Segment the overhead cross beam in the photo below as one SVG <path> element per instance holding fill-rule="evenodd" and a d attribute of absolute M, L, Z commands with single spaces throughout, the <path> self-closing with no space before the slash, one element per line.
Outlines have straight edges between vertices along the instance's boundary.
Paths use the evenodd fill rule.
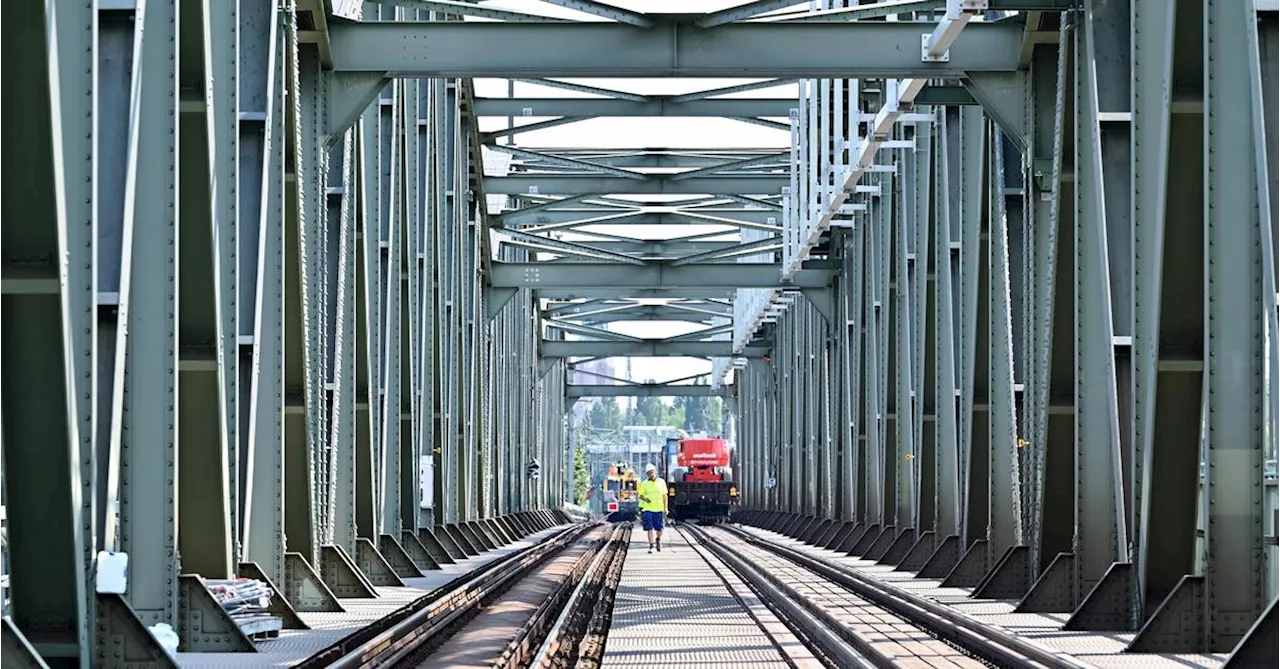
<path fill-rule="evenodd" d="M 488 194 L 506 194 L 510 195 L 539 194 L 569 195 L 614 193 L 631 194 L 766 194 L 779 193 L 791 183 L 787 174 L 766 175 L 746 174 L 729 174 L 690 178 L 681 180 L 655 175 L 648 179 L 640 180 L 622 177 L 609 177 L 585 174 L 532 174 L 518 173 L 503 177 L 484 177 L 484 191 Z"/>
<path fill-rule="evenodd" d="M 731 342 L 667 342 L 659 340 L 647 340 L 638 342 L 556 341 L 543 340 L 540 347 L 540 355 L 544 358 L 592 357 L 602 358 L 613 357 L 731 357 L 761 358 L 767 354 L 769 347 L 762 345 L 749 345 L 740 353 L 732 353 Z"/>
<path fill-rule="evenodd" d="M 776 23 L 732 24 L 706 29 L 684 20 L 665 20 L 647 29 L 614 23 L 446 22 L 355 22 L 333 18 L 328 25 L 334 72 L 369 72 L 412 77 L 858 77 L 956 78 L 968 72 L 1003 72 L 1017 69 L 1025 28 L 1016 20 L 971 25 L 951 47 L 946 62 L 921 62 L 921 39 L 929 31 L 919 24 L 883 22 L 842 24 Z"/>
<path fill-rule="evenodd" d="M 571 399 L 586 397 L 697 397 L 726 396 L 730 394 L 728 385 L 713 390 L 710 385 L 698 385 L 635 384 L 633 385 L 574 385 L 566 386 L 566 398 Z"/>
<path fill-rule="evenodd" d="M 775 210 L 736 208 L 732 209 L 698 209 L 699 212 L 715 213 L 718 220 L 712 221 L 680 211 L 652 211 L 631 213 L 626 210 L 588 206 L 560 209 L 556 205 L 568 207 L 574 203 L 556 202 L 543 206 L 524 208 L 503 213 L 502 217 L 508 224 L 533 225 L 549 225 L 599 219 L 599 224 L 644 225 L 686 225 L 692 223 L 723 225 L 746 225 L 776 231 L 782 215 Z"/>
<path fill-rule="evenodd" d="M 831 280 L 831 271 L 824 269 L 804 269 L 797 271 L 790 282 L 784 282 L 780 276 L 780 265 L 760 263 L 735 263 L 675 266 L 652 264 L 636 266 L 613 263 L 516 263 L 494 262 L 491 267 L 491 285 L 495 288 L 571 289 L 579 287 L 594 289 L 614 289 L 614 297 L 623 297 L 616 290 L 629 289 L 783 288 L 825 288 Z"/>
<path fill-rule="evenodd" d="M 625 306 L 585 308 L 580 312 L 566 312 L 554 315 L 553 320 L 563 321 L 578 320 L 597 322 L 638 321 L 650 321 L 659 320 L 698 323 L 708 323 L 717 318 L 732 317 L 731 313 L 713 314 L 697 312 L 665 305 L 639 305 Z"/>
<path fill-rule="evenodd" d="M 476 101 L 475 112 L 476 116 L 541 117 L 779 117 L 785 118 L 797 104 L 795 100 L 787 99 L 732 98 L 728 99 L 702 99 L 684 102 L 679 102 L 669 97 L 656 97 L 643 101 L 620 99 L 542 98 L 483 98 Z"/>

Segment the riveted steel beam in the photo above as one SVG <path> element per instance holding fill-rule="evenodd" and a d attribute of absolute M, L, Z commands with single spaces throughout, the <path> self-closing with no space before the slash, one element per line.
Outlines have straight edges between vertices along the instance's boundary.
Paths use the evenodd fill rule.
<path fill-rule="evenodd" d="M 944 78 L 961 76 L 968 71 L 1010 71 L 1017 68 L 1023 29 L 1013 21 L 972 25 L 950 46 L 948 62 L 922 62 L 920 55 L 921 36 L 930 32 L 913 23 L 825 24 L 736 24 L 707 29 L 685 22 L 664 22 L 646 30 L 611 23 L 542 23 L 449 22 L 429 23 L 353 22 L 334 18 L 328 24 L 334 71 L 363 71 L 434 77 L 534 76 L 539 77 L 731 77 L 746 74 L 759 77 L 831 76 Z M 815 44 L 839 42 L 849 47 L 835 51 L 811 48 Z"/>
<path fill-rule="evenodd" d="M 605 288 L 648 289 L 772 287 L 788 286 L 821 288 L 831 280 L 829 270 L 810 269 L 798 271 L 791 284 L 781 281 L 777 265 L 760 263 L 671 266 L 649 264 L 641 267 L 609 263 L 494 263 L 492 267 L 491 285 L 495 287 L 513 287 L 559 289 L 587 286 L 597 289 Z"/>

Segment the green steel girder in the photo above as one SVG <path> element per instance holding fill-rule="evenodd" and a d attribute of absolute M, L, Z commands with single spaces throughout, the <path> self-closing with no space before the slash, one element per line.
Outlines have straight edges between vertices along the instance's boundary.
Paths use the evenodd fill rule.
<path fill-rule="evenodd" d="M 729 393 L 727 387 L 713 389 L 708 385 L 630 384 L 632 385 L 575 385 L 565 386 L 566 398 L 572 400 L 585 397 L 702 397 L 725 396 Z"/>
<path fill-rule="evenodd" d="M 541 117 L 761 117 L 786 118 L 796 102 L 785 98 L 743 98 L 711 99 L 677 102 L 667 96 L 640 101 L 616 99 L 550 98 L 485 98 L 476 100 L 475 111 L 476 116 Z"/>
<path fill-rule="evenodd" d="M 4 469 L 13 626 L 49 666 L 113 666 L 116 643 L 162 667 L 169 663 L 144 626 L 185 618 L 176 575 L 231 576 L 252 561 L 291 598 L 347 567 L 348 585 L 365 583 L 404 542 L 461 526 L 463 542 L 488 518 L 558 505 L 572 493 L 565 400 L 604 396 L 717 395 L 732 399 L 744 503 L 837 521 L 826 545 L 940 578 L 1021 599 L 1021 610 L 1071 614 L 1069 628 L 1137 631 L 1132 651 L 1230 652 L 1274 599 L 1278 550 L 1271 544 L 1276 378 L 1275 9 L 1227 0 L 1086 1 L 1057 18 L 1067 0 L 1012 0 L 1029 15 L 968 26 L 944 63 L 919 62 L 919 40 L 932 23 L 846 21 L 875 4 L 733 24 L 725 15 L 617 16 L 635 23 L 462 23 L 449 10 L 488 12 L 483 6 L 369 4 L 360 24 L 324 17 L 309 31 L 294 15 L 325 3 L 85 3 L 5 4 L 5 90 L 24 100 L 7 125 L 3 276 Z M 485 179 L 480 141 L 597 116 L 790 117 L 799 150 L 544 148 L 522 152 L 515 175 Z M 864 191 L 792 284 L 771 264 L 728 263 L 726 253 L 758 255 L 824 195 L 817 171 L 789 170 L 795 158 L 829 168 L 840 162 L 821 139 L 850 133 L 884 102 L 870 75 L 922 75 L 931 81 L 892 129 Z M 532 82 L 608 98 L 475 99 L 469 82 L 439 76 L 759 76 L 862 76 L 861 83 L 802 80 L 800 100 L 715 96 L 793 84 L 780 79 L 674 96 L 645 96 L 535 78 Z M 606 356 L 738 357 L 731 384 L 570 385 L 569 359 Z M 783 289 L 754 343 L 733 356 L 728 341 L 736 289 Z M 562 329 L 602 337 L 602 323 L 637 320 L 697 322 L 706 329 L 664 340 L 565 341 Z M 528 245 L 566 231 L 559 251 L 640 257 L 631 267 L 555 259 L 513 245 L 489 246 L 493 224 L 517 230 Z M 128 596 L 93 594 L 93 559 L 99 548 L 131 554 Z M 481 135 L 477 115 L 567 118 Z M 658 241 L 608 225 L 719 227 Z M 486 194 L 507 195 L 513 209 L 495 218 L 483 211 Z M 647 194 L 707 195 L 654 205 Z M 646 304 L 619 297 L 712 299 Z M 590 298 L 587 303 L 541 305 L 544 298 Z M 430 48 L 398 49 L 404 39 L 429 39 Z M 295 601 L 334 611 L 337 599 Z M 854 44 L 836 55 L 812 44 Z M 773 1 L 733 9 L 755 16 Z M 603 13 L 603 3 L 564 0 Z M 633 170 L 693 170 L 677 176 Z"/>
<path fill-rule="evenodd" d="M 920 58 L 920 37 L 932 31 L 914 23 L 816 24 L 730 24 L 706 30 L 689 21 L 664 21 L 647 30 L 613 23 L 544 23 L 450 22 L 428 23 L 353 22 L 334 18 L 328 25 L 334 71 L 390 73 L 399 76 L 468 77 L 733 77 L 749 73 L 754 77 L 957 77 L 968 71 L 1011 71 L 1017 68 L 1023 30 L 1016 21 L 971 25 L 950 48 L 948 62 L 929 64 Z M 850 48 L 835 51 L 813 48 L 813 44 L 851 44 Z"/>
<path fill-rule="evenodd" d="M 786 175 L 714 175 L 679 180 L 668 177 L 654 176 L 641 180 L 623 177 L 613 177 L 584 174 L 530 174 L 521 173 L 503 177 L 484 177 L 484 192 L 491 194 L 524 195 L 571 195 L 615 193 L 644 195 L 659 194 L 749 194 L 765 195 L 778 193 L 788 184 Z"/>
<path fill-rule="evenodd" d="M 503 217 L 505 224 L 527 226 L 556 225 L 609 217 L 607 221 L 602 219 L 599 224 L 618 225 L 687 225 L 692 222 L 704 222 L 709 225 L 732 225 L 739 223 L 745 226 L 765 226 L 770 230 L 780 230 L 781 217 L 776 211 L 761 209 L 719 209 L 701 208 L 685 212 L 667 211 L 649 213 L 612 209 L 567 208 L 563 209 L 555 208 L 524 213 L 518 210 L 506 213 Z M 720 221 L 712 221 L 690 215 L 695 212 L 701 216 L 714 216 Z"/>
<path fill-rule="evenodd" d="M 5 591 L 11 613 L 5 620 L 5 662 L 19 658 L 25 635 L 36 653 L 61 645 L 68 650 L 61 666 L 91 666 L 98 635 L 90 565 L 96 548 L 96 473 L 92 417 L 94 406 L 95 279 L 93 269 L 93 199 L 69 190 L 92 179 L 94 147 L 92 66 L 93 59 L 92 8 L 22 4 L 2 6 L 5 90 L 26 100 L 0 129 L 6 149 L 1 163 L 12 180 L 6 180 L 2 224 L 0 317 L 5 325 L 0 347 L 2 397 L 6 572 L 14 575 Z"/>
<path fill-rule="evenodd" d="M 490 284 L 498 288 L 570 289 L 576 286 L 590 286 L 594 289 L 622 289 L 614 295 L 625 298 L 630 290 L 662 289 L 666 290 L 719 288 L 772 287 L 822 288 L 828 285 L 831 275 L 828 269 L 801 269 L 789 284 L 781 280 L 778 265 L 763 263 L 735 263 L 675 266 L 659 264 L 637 266 L 609 263 L 494 263 L 491 269 Z"/>
<path fill-rule="evenodd" d="M 727 357 L 731 355 L 748 358 L 756 358 L 765 356 L 769 347 L 762 345 L 749 345 L 740 353 L 733 355 L 730 342 L 671 342 L 660 340 L 644 340 L 636 342 L 622 341 L 545 341 L 541 342 L 539 354 L 544 358 L 601 357 Z"/>

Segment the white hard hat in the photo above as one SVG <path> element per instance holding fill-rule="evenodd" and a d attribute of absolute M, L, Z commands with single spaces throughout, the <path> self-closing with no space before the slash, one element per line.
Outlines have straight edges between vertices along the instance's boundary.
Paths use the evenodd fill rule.
<path fill-rule="evenodd" d="M 650 463 L 646 465 L 645 469 L 646 473 L 651 472 L 651 471 L 656 472 L 656 467 L 654 464 Z"/>

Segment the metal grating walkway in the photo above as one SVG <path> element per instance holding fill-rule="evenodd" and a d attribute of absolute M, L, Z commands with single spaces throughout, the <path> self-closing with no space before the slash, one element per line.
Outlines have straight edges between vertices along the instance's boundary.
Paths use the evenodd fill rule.
<path fill-rule="evenodd" d="M 346 611 L 339 613 L 298 613 L 304 622 L 311 626 L 311 630 L 283 630 L 277 639 L 256 642 L 258 653 L 177 653 L 177 664 L 183 669 L 272 669 L 290 667 L 370 624 L 455 579 L 514 551 L 530 546 L 563 526 L 540 531 L 513 543 L 429 572 L 421 577 L 403 579 L 407 587 L 377 587 L 378 599 L 339 599 Z"/>
<path fill-rule="evenodd" d="M 786 667 L 780 646 L 803 666 L 807 652 L 756 598 L 713 556 L 694 548 L 678 530 L 669 529 L 664 534 L 663 551 L 649 554 L 646 535 L 637 525 L 632 538 L 616 598 L 602 665 L 605 669 L 644 668 Z M 725 575 L 734 589 L 733 593 L 717 573 Z"/>
<path fill-rule="evenodd" d="M 1006 629 L 1039 645 L 1067 655 L 1100 669 L 1211 669 L 1222 666 L 1227 658 L 1227 654 L 1177 654 L 1125 653 L 1124 649 L 1134 636 L 1132 632 L 1087 632 L 1067 631 L 1060 629 L 1070 614 L 1014 613 L 1015 601 L 969 598 L 970 588 L 942 587 L 937 579 L 915 579 L 913 572 L 897 571 L 893 567 L 809 545 L 780 533 L 741 524 L 742 529 L 761 537 L 815 556 L 834 560 L 891 586 L 950 605 L 987 625 Z"/>

